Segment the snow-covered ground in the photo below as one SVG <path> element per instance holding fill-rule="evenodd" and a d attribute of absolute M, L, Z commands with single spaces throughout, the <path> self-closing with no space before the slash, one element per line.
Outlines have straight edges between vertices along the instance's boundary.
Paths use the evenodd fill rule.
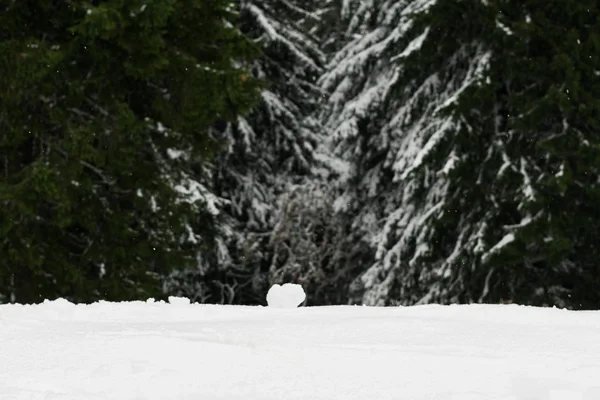
<path fill-rule="evenodd" d="M 62 300 L 35 306 L 0 305 L 0 400 L 181 400 L 244 399 L 403 400 L 484 400 L 488 399 L 523 400 L 600 400 L 600 312 L 574 312 L 513 306 L 425 306 L 402 308 L 332 307 L 282 309 L 278 308 L 190 305 L 180 300 L 174 303 L 102 303 L 76 306 Z"/>

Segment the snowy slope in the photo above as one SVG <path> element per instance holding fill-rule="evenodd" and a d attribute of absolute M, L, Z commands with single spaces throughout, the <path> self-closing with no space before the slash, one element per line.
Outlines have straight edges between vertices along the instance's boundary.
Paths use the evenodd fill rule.
<path fill-rule="evenodd" d="M 517 399 L 600 400 L 600 312 L 574 312 L 513 306 L 424 306 L 404 308 L 333 307 L 285 309 L 158 303 L 103 303 L 78 307 L 62 300 L 35 306 L 0 305 L 0 400 L 153 400 L 270 399 L 377 400 L 426 399 L 453 400 Z"/>

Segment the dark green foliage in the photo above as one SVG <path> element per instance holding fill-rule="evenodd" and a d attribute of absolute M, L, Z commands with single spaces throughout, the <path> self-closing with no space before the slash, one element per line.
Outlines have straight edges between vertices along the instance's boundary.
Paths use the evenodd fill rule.
<path fill-rule="evenodd" d="M 242 68 L 256 51 L 234 28 L 224 25 L 234 17 L 225 0 L 102 1 L 95 6 L 86 1 L 12 1 L 0 7 L 0 301 L 34 302 L 60 296 L 74 301 L 123 300 L 162 295 L 160 280 L 172 267 L 194 262 L 198 248 L 210 249 L 216 226 L 209 193 L 195 180 L 216 145 L 206 131 L 218 121 L 226 121 L 249 109 L 256 97 L 256 84 Z"/>
<path fill-rule="evenodd" d="M 506 252 L 513 255 L 507 262 L 501 258 L 494 265 L 504 264 L 498 279 L 508 282 L 508 291 L 515 301 L 534 304 L 554 304 L 577 308 L 596 308 L 600 306 L 600 293 L 597 289 L 600 282 L 599 253 L 597 243 L 599 236 L 597 203 L 600 198 L 600 53 L 600 8 L 596 1 L 583 1 L 567 6 L 559 1 L 528 1 L 524 2 L 504 1 L 497 4 L 501 22 L 514 32 L 493 43 L 498 56 L 491 73 L 504 108 L 506 132 L 512 139 L 506 142 L 509 158 L 521 161 L 521 169 L 530 175 L 532 194 L 513 208 L 522 214 L 531 216 L 531 224 L 515 231 L 516 241 Z"/>
<path fill-rule="evenodd" d="M 214 254 L 203 258 L 200 266 L 176 273 L 170 286 L 173 291 L 198 301 L 245 304 L 262 304 L 272 281 L 269 272 L 273 262 L 273 230 L 281 215 L 280 198 L 289 188 L 311 173 L 316 164 L 315 154 L 322 137 L 316 120 L 310 117 L 319 104 L 320 92 L 315 82 L 321 71 L 324 58 L 314 37 L 305 28 L 319 21 L 314 1 L 296 0 L 251 0 L 240 2 L 240 30 L 260 47 L 261 54 L 252 65 L 252 75 L 264 83 L 260 100 L 249 114 L 226 126 L 218 135 L 228 144 L 214 162 L 212 186 L 216 195 L 228 200 L 223 205 L 223 234 L 219 239 L 219 246 Z"/>
<path fill-rule="evenodd" d="M 336 54 L 321 82 L 332 95 L 326 120 L 335 138 L 334 153 L 350 164 L 348 180 L 340 184 L 342 212 L 350 222 L 347 240 L 372 250 L 373 259 L 352 286 L 353 301 L 375 304 L 396 304 L 511 301 L 528 304 L 597 309 L 600 305 L 598 254 L 595 243 L 598 238 L 596 203 L 599 197 L 600 135 L 599 83 L 600 79 L 599 12 L 597 3 L 588 0 L 568 7 L 560 1 L 439 1 L 374 0 L 347 3 L 354 12 L 347 23 L 349 43 Z"/>
<path fill-rule="evenodd" d="M 416 265 L 424 271 L 431 270 L 431 266 L 444 265 L 447 274 L 431 275 L 437 282 L 413 281 L 422 287 L 444 287 L 429 292 L 429 301 L 493 302 L 506 301 L 537 305 L 554 305 L 576 308 L 594 308 L 600 306 L 600 297 L 593 288 L 599 283 L 598 252 L 593 244 L 598 237 L 596 203 L 598 198 L 599 126 L 598 79 L 593 77 L 600 68 L 598 40 L 599 25 L 597 5 L 593 2 L 583 2 L 567 9 L 559 2 L 519 2 L 503 1 L 480 7 L 467 7 L 465 2 L 441 2 L 432 8 L 426 19 L 437 28 L 432 30 L 431 45 L 458 49 L 470 40 L 487 49 L 491 55 L 485 83 L 465 91 L 455 105 L 447 109 L 455 121 L 462 121 L 452 140 L 441 145 L 428 163 L 428 168 L 441 169 L 444 159 L 453 153 L 459 161 L 449 177 L 452 189 L 445 200 L 445 211 L 432 223 L 431 252 Z M 462 16 L 467 19 L 453 30 L 447 20 Z"/>

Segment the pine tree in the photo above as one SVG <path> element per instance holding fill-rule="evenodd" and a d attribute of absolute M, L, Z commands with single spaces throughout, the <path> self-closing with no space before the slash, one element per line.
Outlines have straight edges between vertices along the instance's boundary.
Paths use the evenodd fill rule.
<path fill-rule="evenodd" d="M 432 302 L 516 301 L 520 303 L 588 307 L 598 303 L 598 297 L 589 291 L 598 275 L 592 241 L 597 237 L 593 211 L 597 190 L 597 157 L 598 103 L 592 94 L 598 89 L 593 77 L 598 70 L 598 9 L 590 0 L 563 13 L 559 2 L 492 2 L 375 0 L 371 2 L 355 2 L 346 37 L 355 37 L 336 54 L 321 82 L 330 93 L 329 112 L 324 115 L 334 138 L 334 153 L 350 164 L 350 172 L 340 187 L 344 194 L 337 200 L 350 223 L 348 240 L 372 255 L 373 262 L 352 286 L 354 301 L 372 304 L 410 304 Z M 574 202 L 573 210 L 564 210 L 564 202 Z"/>
<path fill-rule="evenodd" d="M 193 263 L 199 248 L 211 249 L 215 228 L 215 198 L 197 179 L 216 145 L 207 130 L 217 122 L 235 119 L 239 112 L 247 110 L 256 97 L 256 85 L 244 69 L 253 53 L 253 47 L 230 22 L 234 18 L 225 0 L 98 1 L 73 1 L 27 0 L 0 5 L 0 119 L 0 209 L 0 301 L 35 302 L 60 296 L 75 301 L 136 299 L 162 295 L 161 279 L 172 267 Z"/>
<path fill-rule="evenodd" d="M 198 301 L 223 303 L 262 304 L 269 286 L 269 272 L 273 256 L 272 233 L 277 222 L 279 199 L 292 184 L 298 183 L 314 169 L 316 148 L 320 140 L 317 124 L 311 116 L 320 100 L 320 92 L 315 82 L 322 69 L 323 57 L 316 39 L 308 32 L 318 19 L 313 1 L 252 0 L 240 2 L 240 30 L 260 47 L 262 54 L 252 66 L 252 75 L 265 84 L 258 104 L 247 117 L 240 116 L 235 122 L 227 125 L 220 136 L 228 144 L 214 164 L 212 186 L 216 194 L 228 202 L 223 208 L 225 217 L 218 250 L 207 258 L 196 268 L 179 272 L 173 285 L 179 293 Z"/>

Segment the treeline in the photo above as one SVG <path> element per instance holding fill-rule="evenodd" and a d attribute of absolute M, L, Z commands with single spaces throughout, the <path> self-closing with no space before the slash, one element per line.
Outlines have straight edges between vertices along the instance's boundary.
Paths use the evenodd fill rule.
<path fill-rule="evenodd" d="M 77 302 L 126 300 L 183 295 L 197 302 L 262 305 L 270 284 L 292 281 L 304 285 L 310 305 L 335 304 L 403 305 L 430 303 L 508 302 L 574 308 L 600 308 L 600 252 L 597 248 L 600 190 L 600 6 L 593 0 L 582 0 L 567 6 L 562 1 L 380 0 L 108 0 L 102 1 L 6 0 L 0 2 L 0 302 L 37 302 L 61 296 Z"/>

